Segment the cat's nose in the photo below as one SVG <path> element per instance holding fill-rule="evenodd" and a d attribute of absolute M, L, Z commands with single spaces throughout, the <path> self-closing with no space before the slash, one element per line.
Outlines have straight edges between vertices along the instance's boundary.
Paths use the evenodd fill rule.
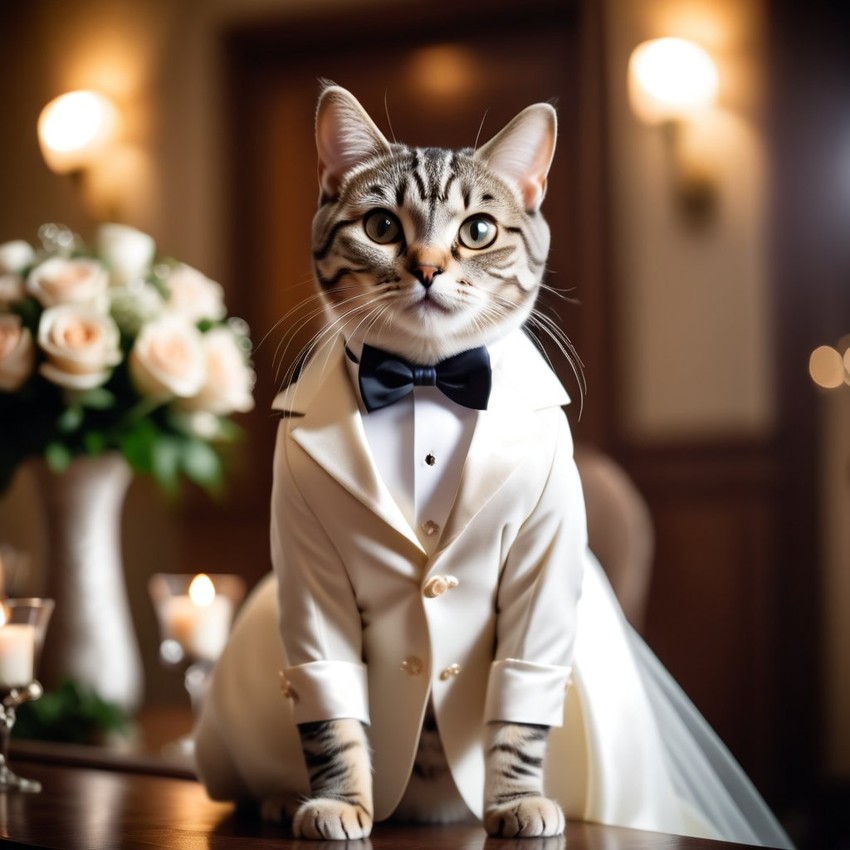
<path fill-rule="evenodd" d="M 435 277 L 439 274 L 443 272 L 442 268 L 435 264 L 423 263 L 416 263 L 411 268 L 411 272 L 420 282 L 426 290 L 431 286 Z"/>

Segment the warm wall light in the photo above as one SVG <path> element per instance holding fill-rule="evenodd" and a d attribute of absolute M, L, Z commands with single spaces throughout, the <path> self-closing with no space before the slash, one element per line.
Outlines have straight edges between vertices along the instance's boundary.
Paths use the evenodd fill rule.
<path fill-rule="evenodd" d="M 632 52 L 629 62 L 629 90 L 632 107 L 638 117 L 647 123 L 658 124 L 670 121 L 688 120 L 695 112 L 712 104 L 717 94 L 719 79 L 717 68 L 711 56 L 695 43 L 680 38 L 660 38 L 642 43 Z"/>
<path fill-rule="evenodd" d="M 629 98 L 633 112 L 644 123 L 661 126 L 669 150 L 675 191 L 682 210 L 691 221 L 705 221 L 715 206 L 715 180 L 710 166 L 686 153 L 683 133 L 696 132 L 695 121 L 712 106 L 718 93 L 719 75 L 715 62 L 705 50 L 693 42 L 678 38 L 658 38 L 643 43 L 634 49 L 629 60 L 628 71 Z"/>
<path fill-rule="evenodd" d="M 835 389 L 850 384 L 850 337 L 843 337 L 836 347 L 824 345 L 818 347 L 812 351 L 809 361 L 809 374 L 814 383 L 825 389 Z"/>
<path fill-rule="evenodd" d="M 118 128 L 118 113 L 111 101 L 102 95 L 92 91 L 80 90 L 61 95 L 46 105 L 42 111 L 38 123 L 38 135 L 43 156 L 49 168 L 58 173 L 66 173 L 84 170 L 92 165 L 114 139 Z"/>

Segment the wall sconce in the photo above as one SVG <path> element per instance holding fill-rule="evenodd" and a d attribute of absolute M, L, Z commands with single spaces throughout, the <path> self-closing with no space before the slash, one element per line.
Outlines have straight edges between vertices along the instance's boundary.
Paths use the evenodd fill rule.
<path fill-rule="evenodd" d="M 628 67 L 628 89 L 632 110 L 641 121 L 661 128 L 670 152 L 675 190 L 683 209 L 691 219 L 705 220 L 714 208 L 716 200 L 715 179 L 706 164 L 686 155 L 683 133 L 713 104 L 718 91 L 719 77 L 715 62 L 705 50 L 693 42 L 677 38 L 658 38 L 639 44 L 631 54 Z"/>
<path fill-rule="evenodd" d="M 809 373 L 813 382 L 821 388 L 831 390 L 850 385 L 850 335 L 842 337 L 836 346 L 824 345 L 818 347 L 812 351 L 809 361 Z"/>
<path fill-rule="evenodd" d="M 45 106 L 38 119 L 38 135 L 41 151 L 46 163 L 51 170 L 60 174 L 70 174 L 80 185 L 80 190 L 90 213 L 97 219 L 102 217 L 102 206 L 91 186 L 92 173 L 116 141 L 120 125 L 119 114 L 113 103 L 107 97 L 93 91 L 78 90 L 64 94 L 54 99 Z"/>

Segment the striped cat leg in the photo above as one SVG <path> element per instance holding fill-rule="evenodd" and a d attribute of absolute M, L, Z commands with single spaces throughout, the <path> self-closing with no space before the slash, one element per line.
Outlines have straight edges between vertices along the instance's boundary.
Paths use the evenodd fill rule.
<path fill-rule="evenodd" d="M 366 838 L 370 833 L 373 821 L 371 763 L 367 738 L 362 724 L 354 719 L 340 719 L 316 723 L 303 724 L 298 727 L 309 777 L 312 797 L 300 806 L 293 821 L 293 830 L 296 837 L 337 840 Z"/>
<path fill-rule="evenodd" d="M 549 727 L 506 723 L 489 723 L 487 729 L 484 827 L 489 835 L 501 837 L 538 837 L 560 835 L 565 825 L 564 813 L 558 803 L 543 796 L 543 765 Z"/>

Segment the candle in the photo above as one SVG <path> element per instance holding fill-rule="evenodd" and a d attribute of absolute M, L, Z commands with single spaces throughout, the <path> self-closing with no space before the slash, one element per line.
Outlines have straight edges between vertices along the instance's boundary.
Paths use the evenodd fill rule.
<path fill-rule="evenodd" d="M 8 689 L 24 687 L 32 683 L 34 677 L 35 631 L 33 626 L 28 624 L 15 623 L 0 626 L 0 688 Z"/>
<path fill-rule="evenodd" d="M 233 612 L 233 604 L 229 597 L 216 593 L 212 581 L 205 574 L 198 574 L 190 585 L 188 594 L 175 595 L 164 601 L 163 616 L 165 636 L 178 642 L 186 653 L 198 659 L 213 661 L 219 656 L 227 640 Z"/>

